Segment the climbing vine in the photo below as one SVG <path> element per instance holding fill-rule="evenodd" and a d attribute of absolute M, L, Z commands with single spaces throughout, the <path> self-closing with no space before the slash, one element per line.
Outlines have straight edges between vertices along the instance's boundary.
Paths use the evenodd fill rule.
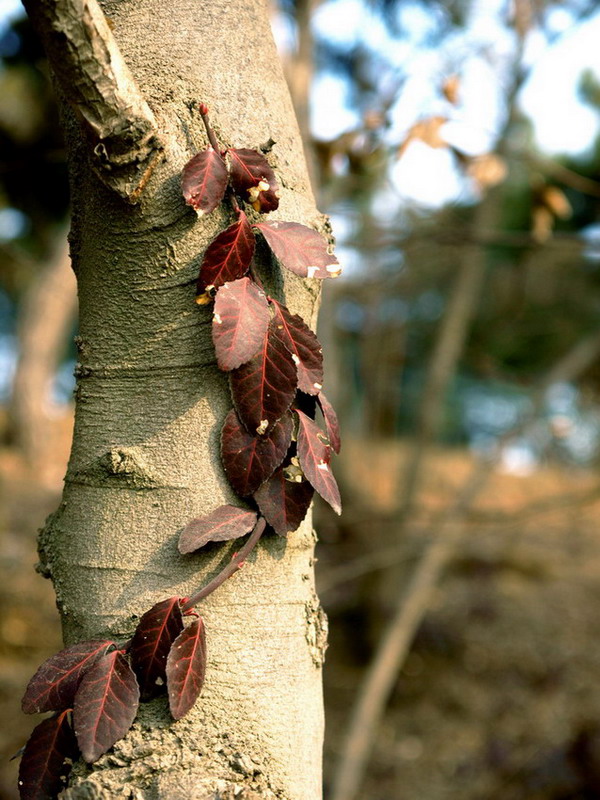
<path fill-rule="evenodd" d="M 300 527 L 316 491 L 340 514 L 340 493 L 330 468 L 331 453 L 340 451 L 340 433 L 335 412 L 323 393 L 323 357 L 320 342 L 302 318 L 266 292 L 254 264 L 257 236 L 263 240 L 277 263 L 301 277 L 322 279 L 339 276 L 340 267 L 326 240 L 317 231 L 294 222 L 263 221 L 263 216 L 279 208 L 279 185 L 264 151 L 221 147 L 210 124 L 206 105 L 199 106 L 210 146 L 193 157 L 182 170 L 182 196 L 200 217 L 227 203 L 235 220 L 215 237 L 203 254 L 197 284 L 196 301 L 201 307 L 213 302 L 212 335 L 218 367 L 228 373 L 233 406 L 221 430 L 221 461 L 230 485 L 245 502 L 243 508 L 227 504 L 186 524 L 177 545 L 181 554 L 196 552 L 206 544 L 250 536 L 219 575 L 190 598 L 171 597 L 157 603 L 142 616 L 130 641 L 97 640 L 75 644 L 46 660 L 29 682 L 21 705 L 25 713 L 54 712 L 36 726 L 23 750 L 19 773 L 19 789 L 22 800 L 50 800 L 60 793 L 72 762 L 79 757 L 92 764 L 129 731 L 140 703 L 167 691 L 170 713 L 176 721 L 186 715 L 200 695 L 206 670 L 205 626 L 195 607 L 238 570 L 267 529 L 282 537 Z M 323 420 L 323 429 L 316 420 L 319 410 Z M 243 206 L 252 207 L 251 221 Z"/>

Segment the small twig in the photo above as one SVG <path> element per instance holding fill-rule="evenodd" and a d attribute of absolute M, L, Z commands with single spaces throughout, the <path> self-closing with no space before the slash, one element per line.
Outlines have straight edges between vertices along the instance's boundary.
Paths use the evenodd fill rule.
<path fill-rule="evenodd" d="M 199 602 L 213 592 L 218 588 L 241 567 L 243 563 L 254 548 L 263 534 L 266 527 L 266 522 L 264 518 L 260 517 L 247 541 L 241 550 L 234 556 L 226 567 L 211 581 L 204 587 L 195 594 L 191 596 L 181 608 L 183 613 L 190 610 Z"/>
<path fill-rule="evenodd" d="M 231 187 L 228 187 L 227 194 L 229 200 L 235 213 L 239 216 L 241 209 L 239 205 L 238 201 Z"/>
<path fill-rule="evenodd" d="M 584 176 L 553 160 L 535 155 L 526 154 L 524 159 L 528 160 L 537 167 L 567 186 L 584 194 L 595 197 L 600 197 L 600 183 Z"/>
<path fill-rule="evenodd" d="M 469 526 L 494 525 L 511 528 L 515 525 L 528 521 L 537 516 L 574 507 L 582 507 L 600 499 L 600 485 L 583 492 L 566 493 L 557 497 L 542 498 L 513 512 L 471 510 L 465 520 Z M 367 553 L 317 575 L 318 592 L 322 596 L 330 592 L 339 586 L 364 575 L 415 560 L 417 554 L 407 553 L 406 544 L 389 547 Z M 396 524 L 394 519 L 381 519 L 378 524 Z M 358 526 L 372 520 L 371 516 L 369 520 L 353 519 Z M 430 524 L 434 527 L 433 519 Z"/>
<path fill-rule="evenodd" d="M 220 146 L 215 133 L 209 121 L 208 108 L 205 103 L 200 103 L 199 108 L 200 114 L 206 130 L 207 136 L 211 145 L 215 152 L 219 154 L 223 158 Z"/>

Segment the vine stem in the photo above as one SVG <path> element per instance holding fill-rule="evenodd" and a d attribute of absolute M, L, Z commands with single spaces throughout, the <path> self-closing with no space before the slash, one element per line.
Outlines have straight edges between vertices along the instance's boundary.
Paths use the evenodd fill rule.
<path fill-rule="evenodd" d="M 209 595 L 218 588 L 241 567 L 243 563 L 254 548 L 263 534 L 266 527 L 266 521 L 261 516 L 255 526 L 248 540 L 239 552 L 237 552 L 227 566 L 211 581 L 204 587 L 191 597 L 182 605 L 181 610 L 184 613 L 192 609 L 196 604 Z"/>
<path fill-rule="evenodd" d="M 209 141 L 215 152 L 223 158 L 221 152 L 219 143 L 209 121 L 208 108 L 204 103 L 200 103 L 199 108 L 200 114 L 204 124 Z"/>
<path fill-rule="evenodd" d="M 226 150 L 222 151 L 215 133 L 209 121 L 208 108 L 204 103 L 200 103 L 199 106 L 201 117 L 203 121 L 210 144 L 216 153 L 225 161 L 224 155 Z M 234 192 L 230 186 L 228 186 L 226 192 L 226 193 L 235 213 L 239 215 L 241 209 Z"/>

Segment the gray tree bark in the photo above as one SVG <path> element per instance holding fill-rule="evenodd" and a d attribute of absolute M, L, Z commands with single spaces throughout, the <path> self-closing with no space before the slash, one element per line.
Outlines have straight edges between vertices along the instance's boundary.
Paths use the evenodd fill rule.
<path fill-rule="evenodd" d="M 180 172 L 188 158 L 207 144 L 196 103 L 207 102 L 218 137 L 226 146 L 255 147 L 271 137 L 277 142 L 270 157 L 283 188 L 278 218 L 325 228 L 310 191 L 300 138 L 262 0 L 105 0 L 102 6 L 131 78 L 147 103 L 162 158 L 149 154 L 146 129 L 141 183 L 129 173 L 120 189 L 89 166 L 99 151 L 86 117 L 65 104 L 73 192 L 72 259 L 77 276 L 81 318 L 75 434 L 62 502 L 40 537 L 41 568 L 54 582 L 66 643 L 103 636 L 128 638 L 139 616 L 158 600 L 177 594 L 186 597 L 214 576 L 236 546 L 215 547 L 203 555 L 182 557 L 176 550 L 177 536 L 188 520 L 236 499 L 224 478 L 218 454 L 219 430 L 231 405 L 225 376 L 217 370 L 210 334 L 211 308 L 194 306 L 194 285 L 202 252 L 212 237 L 230 221 L 225 208 L 199 220 L 180 198 Z M 77 764 L 66 797 L 72 800 L 87 798 L 243 799 L 316 800 L 321 797 L 322 698 L 320 677 L 327 626 L 313 587 L 313 534 L 309 518 L 288 540 L 267 536 L 241 571 L 201 605 L 207 629 L 209 659 L 205 689 L 190 715 L 173 724 L 164 698 L 142 706 L 131 733 L 90 768 Z M 314 326 L 318 302 L 317 282 L 281 277 L 261 247 L 257 263 L 272 292 Z M 45 0 L 29 0 L 28 7 L 48 43 L 52 38 Z M 71 10 L 63 21 L 68 36 L 81 20 Z M 67 101 L 70 90 L 63 66 L 57 80 Z M 72 0 L 86 20 L 88 0 Z"/>

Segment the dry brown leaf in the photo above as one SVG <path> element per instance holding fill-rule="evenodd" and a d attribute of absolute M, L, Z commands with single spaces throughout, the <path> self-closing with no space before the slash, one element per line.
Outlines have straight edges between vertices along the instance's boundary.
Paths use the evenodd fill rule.
<path fill-rule="evenodd" d="M 544 243 L 551 237 L 555 217 L 550 210 L 544 206 L 538 205 L 533 208 L 532 213 L 532 225 L 531 234 L 533 239 L 539 243 Z"/>
<path fill-rule="evenodd" d="M 458 97 L 460 86 L 460 79 L 458 75 L 452 75 L 444 80 L 442 87 L 442 91 L 447 100 L 453 105 L 458 105 Z"/>
<path fill-rule="evenodd" d="M 474 157 L 469 160 L 466 169 L 467 174 L 476 182 L 481 190 L 487 189 L 500 183 L 505 180 L 508 172 L 507 166 L 505 160 L 499 156 L 493 153 L 488 153 L 483 155 Z"/>
<path fill-rule="evenodd" d="M 421 141 L 430 147 L 435 148 L 443 148 L 448 146 L 447 143 L 440 133 L 441 127 L 448 121 L 446 117 L 440 116 L 435 116 L 424 119 L 418 122 L 410 128 L 405 139 L 400 146 L 398 152 L 398 157 L 401 158 L 412 141 Z"/>
<path fill-rule="evenodd" d="M 546 186 L 541 193 L 541 201 L 553 215 L 562 219 L 566 219 L 570 217 L 572 213 L 572 208 L 566 196 L 561 190 L 554 186 Z"/>

